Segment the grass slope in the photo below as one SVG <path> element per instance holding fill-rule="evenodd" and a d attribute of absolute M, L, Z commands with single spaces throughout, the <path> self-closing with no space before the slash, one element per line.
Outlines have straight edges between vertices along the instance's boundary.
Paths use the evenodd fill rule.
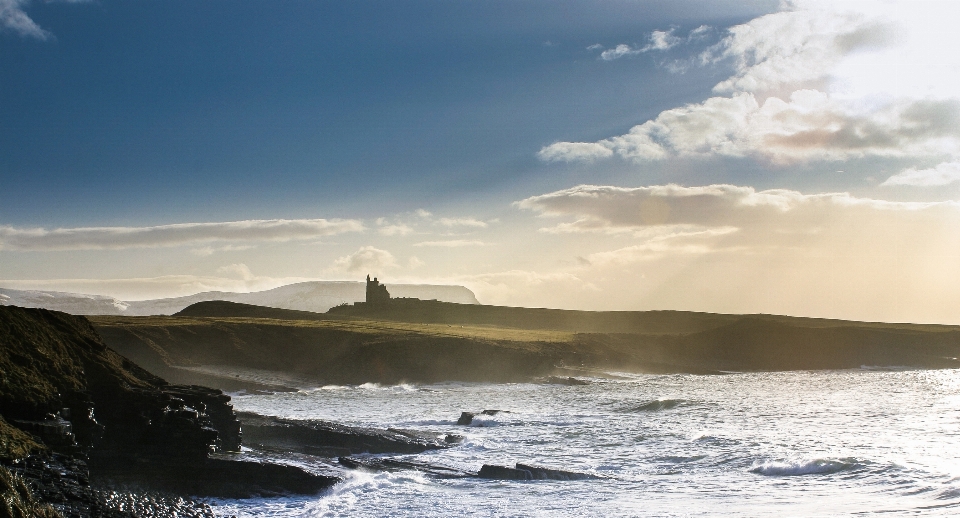
<path fill-rule="evenodd" d="M 642 372 L 681 372 L 756 371 L 855 368 L 863 366 L 942 368 L 960 368 L 960 327 L 906 324 L 881 324 L 759 315 L 722 315 L 681 312 L 581 312 L 436 303 L 402 303 L 396 307 L 345 306 L 324 315 L 221 302 L 200 303 L 173 317 L 90 317 L 107 344 L 149 369 L 166 376 L 171 367 L 222 366 L 283 372 L 325 383 L 473 381 L 514 381 L 584 369 L 616 370 Z M 615 332 L 595 332 L 609 325 Z"/>

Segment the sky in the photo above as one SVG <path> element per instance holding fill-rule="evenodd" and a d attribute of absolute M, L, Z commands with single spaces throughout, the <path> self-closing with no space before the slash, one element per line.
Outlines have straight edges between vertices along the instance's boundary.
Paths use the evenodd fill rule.
<path fill-rule="evenodd" d="M 386 282 L 467 285 L 487 304 L 598 310 L 668 309 L 960 324 L 960 60 L 956 2 L 598 1 L 490 1 L 0 0 L 0 287 L 93 293 L 136 300 L 216 290 L 253 291 L 308 280 L 362 280 L 368 272 Z"/>

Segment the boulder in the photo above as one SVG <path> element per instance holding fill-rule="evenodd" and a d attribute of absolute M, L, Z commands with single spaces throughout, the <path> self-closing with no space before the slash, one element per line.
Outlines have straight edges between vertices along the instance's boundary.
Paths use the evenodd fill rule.
<path fill-rule="evenodd" d="M 583 473 L 547 468 L 517 463 L 516 469 L 528 471 L 532 474 L 534 479 L 541 480 L 580 480 L 597 479 L 597 476 Z"/>
<path fill-rule="evenodd" d="M 505 411 L 496 409 L 486 409 L 479 412 L 462 412 L 460 417 L 457 422 L 457 425 L 468 425 L 472 424 L 474 418 L 478 415 L 485 415 L 492 416 Z"/>
<path fill-rule="evenodd" d="M 351 426 L 319 420 L 294 420 L 239 411 L 238 416 L 244 431 L 244 440 L 247 445 L 281 449 L 315 455 L 334 456 L 364 453 L 420 453 L 428 450 L 445 449 L 463 439 L 455 434 L 444 435 L 410 430 L 390 429 L 386 430 Z"/>
<path fill-rule="evenodd" d="M 455 468 L 412 461 L 389 458 L 373 458 L 339 457 L 338 462 L 343 466 L 352 469 L 363 469 L 371 471 L 394 471 L 411 470 L 418 471 L 437 478 L 463 478 L 476 476 L 476 474 Z"/>
<path fill-rule="evenodd" d="M 534 475 L 530 471 L 521 469 L 512 468 L 504 466 L 484 464 L 478 473 L 478 477 L 487 479 L 504 480 L 534 480 Z"/>
<path fill-rule="evenodd" d="M 484 464 L 480 470 L 477 476 L 481 478 L 501 480 L 557 480 L 566 481 L 596 479 L 600 477 L 588 474 L 547 468 L 517 463 L 514 468 L 504 466 Z"/>

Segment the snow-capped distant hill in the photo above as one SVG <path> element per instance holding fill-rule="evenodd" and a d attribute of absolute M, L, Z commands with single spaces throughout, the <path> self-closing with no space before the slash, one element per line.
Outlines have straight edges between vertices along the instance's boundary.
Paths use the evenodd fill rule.
<path fill-rule="evenodd" d="M 365 299 L 365 286 L 364 282 L 340 281 L 317 281 L 292 284 L 261 292 L 241 293 L 211 291 L 182 297 L 136 301 L 124 301 L 107 296 L 48 291 L 0 289 L 0 305 L 14 305 L 24 307 L 38 307 L 81 315 L 167 315 L 175 313 L 196 302 L 220 300 L 287 309 L 318 312 L 324 312 L 337 304 L 361 301 Z M 466 304 L 479 304 L 473 292 L 462 286 L 438 285 L 390 284 L 388 288 L 392 297 L 408 297 Z"/>
<path fill-rule="evenodd" d="M 0 305 L 12 305 L 30 308 L 45 308 L 73 314 L 105 315 L 118 314 L 126 314 L 127 306 L 125 302 L 109 296 L 93 295 L 51 291 L 17 290 L 0 288 Z"/>

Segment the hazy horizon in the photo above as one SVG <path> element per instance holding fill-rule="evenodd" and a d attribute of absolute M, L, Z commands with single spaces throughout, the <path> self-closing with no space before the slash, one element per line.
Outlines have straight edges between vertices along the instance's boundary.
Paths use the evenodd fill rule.
<path fill-rule="evenodd" d="M 953 4 L 945 2 L 564 2 L 439 2 L 269 3 L 253 0 L 230 3 L 0 0 L 0 287 L 100 294 L 134 301 L 207 291 L 257 291 L 312 280 L 361 280 L 368 273 L 387 283 L 465 285 L 485 304 L 592 310 L 670 309 L 730 313 L 765 313 L 860 320 L 960 324 L 960 132 L 960 59 L 954 51 Z"/>

